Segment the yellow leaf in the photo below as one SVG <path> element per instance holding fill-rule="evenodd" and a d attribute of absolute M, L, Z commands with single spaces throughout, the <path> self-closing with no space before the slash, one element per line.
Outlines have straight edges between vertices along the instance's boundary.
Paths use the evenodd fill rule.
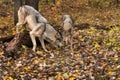
<path fill-rule="evenodd" d="M 118 59 L 118 55 L 116 53 L 113 58 L 113 60 L 117 61 Z"/>
<path fill-rule="evenodd" d="M 34 64 L 38 64 L 39 62 L 40 61 L 36 60 L 35 59 Z"/>
<path fill-rule="evenodd" d="M 68 80 L 76 80 L 74 79 L 76 78 L 72 77 Z"/>
<path fill-rule="evenodd" d="M 7 77 L 7 80 L 15 80 L 11 77 Z"/>
<path fill-rule="evenodd" d="M 106 74 L 111 75 L 113 73 L 110 71 Z"/>
<path fill-rule="evenodd" d="M 9 60 L 7 63 L 8 66 L 11 64 Z"/>
<path fill-rule="evenodd" d="M 63 74 L 64 79 L 68 79 L 69 77 L 70 76 L 66 73 Z"/>
<path fill-rule="evenodd" d="M 82 56 L 78 53 L 74 56 L 78 57 Z"/>
<path fill-rule="evenodd" d="M 115 72 L 110 71 L 106 74 L 111 75 L 115 75 L 117 73 Z"/>
<path fill-rule="evenodd" d="M 43 56 L 43 50 L 39 51 L 36 52 L 36 53 L 41 56 Z"/>
<path fill-rule="evenodd" d="M 16 31 L 13 27 L 12 30 L 13 31 L 12 34 L 15 35 L 16 33 Z"/>
<path fill-rule="evenodd" d="M 61 72 L 58 72 L 56 78 L 57 76 L 57 80 L 61 80 Z"/>
<path fill-rule="evenodd" d="M 104 18 L 107 18 L 107 16 L 104 16 Z"/>
<path fill-rule="evenodd" d="M 2 50 L 1 52 L 0 50 L 0 57 L 3 53 Z"/>
<path fill-rule="evenodd" d="M 94 49 L 95 47 L 95 49 L 99 49 L 100 45 L 96 42 L 95 43 Z"/>
<path fill-rule="evenodd" d="M 65 80 L 64 77 L 61 77 L 61 80 Z"/>
<path fill-rule="evenodd" d="M 61 3 L 61 0 L 57 0 L 56 4 L 58 7 Z"/>
<path fill-rule="evenodd" d="M 26 49 L 27 47 L 24 45 L 22 45 L 22 48 Z"/>
<path fill-rule="evenodd" d="M 24 68 L 26 71 L 30 70 L 30 67 L 28 66 Z"/>

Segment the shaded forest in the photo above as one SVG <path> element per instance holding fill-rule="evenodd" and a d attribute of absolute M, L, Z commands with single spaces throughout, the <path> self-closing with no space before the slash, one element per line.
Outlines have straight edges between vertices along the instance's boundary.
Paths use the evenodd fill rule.
<path fill-rule="evenodd" d="M 57 49 L 52 48 L 50 44 L 46 42 L 46 45 L 47 49 L 55 56 L 51 56 L 48 52 L 47 54 L 42 48 L 41 45 L 37 46 L 37 52 L 33 52 L 32 50 L 32 46 L 28 46 L 24 44 L 15 51 L 9 55 L 5 52 L 6 47 L 4 46 L 8 45 L 15 35 L 17 35 L 16 30 L 14 26 L 14 5 L 15 3 L 11 0 L 0 0 L 0 80 L 120 80 L 120 1 L 118 0 L 40 0 L 38 6 L 39 6 L 38 10 L 49 22 L 54 28 L 60 32 L 62 32 L 62 28 L 61 24 L 62 24 L 61 18 L 63 14 L 68 14 L 72 16 L 74 21 L 73 42 L 73 53 L 71 53 L 70 49 L 70 45 L 65 45 L 61 48 L 55 48 Z M 25 31 L 25 28 L 22 27 L 20 30 L 21 33 Z"/>

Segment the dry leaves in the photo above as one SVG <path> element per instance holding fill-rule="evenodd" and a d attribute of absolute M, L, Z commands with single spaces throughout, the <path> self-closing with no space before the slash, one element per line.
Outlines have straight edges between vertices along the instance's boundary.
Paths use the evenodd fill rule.
<path fill-rule="evenodd" d="M 61 24 L 60 20 L 61 14 L 71 14 L 75 19 L 75 27 L 73 35 L 73 42 L 74 40 L 73 48 L 74 52 L 72 55 L 69 46 L 69 44 L 61 48 L 55 49 L 55 50 L 50 47 L 51 46 L 46 44 L 46 45 L 54 56 L 53 58 L 49 53 L 45 53 L 41 47 L 37 48 L 38 51 L 35 54 L 31 49 L 24 45 L 20 48 L 19 55 L 16 54 L 14 58 L 12 57 L 5 57 L 3 54 L 4 52 L 0 45 L 0 79 L 9 80 L 40 80 L 38 79 L 45 80 L 96 80 L 94 79 L 101 80 L 120 80 L 120 53 L 120 23 L 116 23 L 119 25 L 113 25 L 114 23 L 119 22 L 118 19 L 115 14 L 117 14 L 119 17 L 118 10 L 112 12 L 112 9 L 104 11 L 94 10 L 87 6 L 87 4 L 78 0 L 72 0 L 72 1 L 68 0 L 62 1 L 63 0 L 58 0 L 57 4 L 55 5 L 50 5 L 44 6 L 44 5 L 40 5 L 41 13 L 45 14 L 45 16 L 50 22 L 51 23 L 58 26 Z M 4 35 L 11 34 L 16 34 L 14 28 L 8 28 L 12 31 L 8 31 L 8 30 L 7 26 L 6 28 L 2 27 L 0 31 L 2 31 L 0 33 Z M 13 16 L 9 16 L 2 18 L 0 18 L 0 21 L 3 21 L 1 26 L 5 26 L 10 24 L 9 20 L 13 21 L 10 19 L 14 16 L 12 15 Z M 54 27 L 58 30 L 59 27 Z M 7 19 L 8 17 L 8 21 L 4 21 Z M 73 1 L 72 5 L 71 3 Z M 111 14 L 114 13 L 113 15 Z"/>

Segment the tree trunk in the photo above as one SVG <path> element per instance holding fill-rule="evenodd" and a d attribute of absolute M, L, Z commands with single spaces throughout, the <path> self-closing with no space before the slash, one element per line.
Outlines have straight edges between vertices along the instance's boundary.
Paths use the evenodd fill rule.
<path fill-rule="evenodd" d="M 52 1 L 55 5 L 56 1 L 56 0 L 52 0 Z"/>
<path fill-rule="evenodd" d="M 117 8 L 119 5 L 119 0 L 115 0 L 116 6 Z"/>
<path fill-rule="evenodd" d="M 48 4 L 48 0 L 45 0 L 45 3 Z"/>
<path fill-rule="evenodd" d="M 37 10 L 38 10 L 38 4 L 39 0 L 26 0 L 25 3 L 27 5 L 29 5 L 33 7 Z"/>

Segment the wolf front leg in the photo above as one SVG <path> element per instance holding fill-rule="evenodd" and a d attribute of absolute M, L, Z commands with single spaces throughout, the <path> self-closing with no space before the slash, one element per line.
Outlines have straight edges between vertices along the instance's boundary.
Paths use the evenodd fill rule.
<path fill-rule="evenodd" d="M 32 41 L 33 45 L 32 51 L 33 50 L 35 52 L 37 44 L 36 43 L 34 32 L 31 31 L 29 34 L 30 34 L 30 37 Z"/>
<path fill-rule="evenodd" d="M 39 37 L 39 39 L 43 49 L 44 49 L 45 52 L 49 52 L 46 48 L 44 42 L 43 36 Z"/>
<path fill-rule="evenodd" d="M 24 22 L 18 22 L 15 27 L 16 27 L 16 32 L 19 33 L 19 27 L 21 27 L 25 24 L 27 24 L 25 23 L 27 22 L 25 18 Z"/>
<path fill-rule="evenodd" d="M 17 23 L 15 27 L 16 28 L 16 32 L 19 33 L 19 27 L 23 25 L 21 23 Z"/>

